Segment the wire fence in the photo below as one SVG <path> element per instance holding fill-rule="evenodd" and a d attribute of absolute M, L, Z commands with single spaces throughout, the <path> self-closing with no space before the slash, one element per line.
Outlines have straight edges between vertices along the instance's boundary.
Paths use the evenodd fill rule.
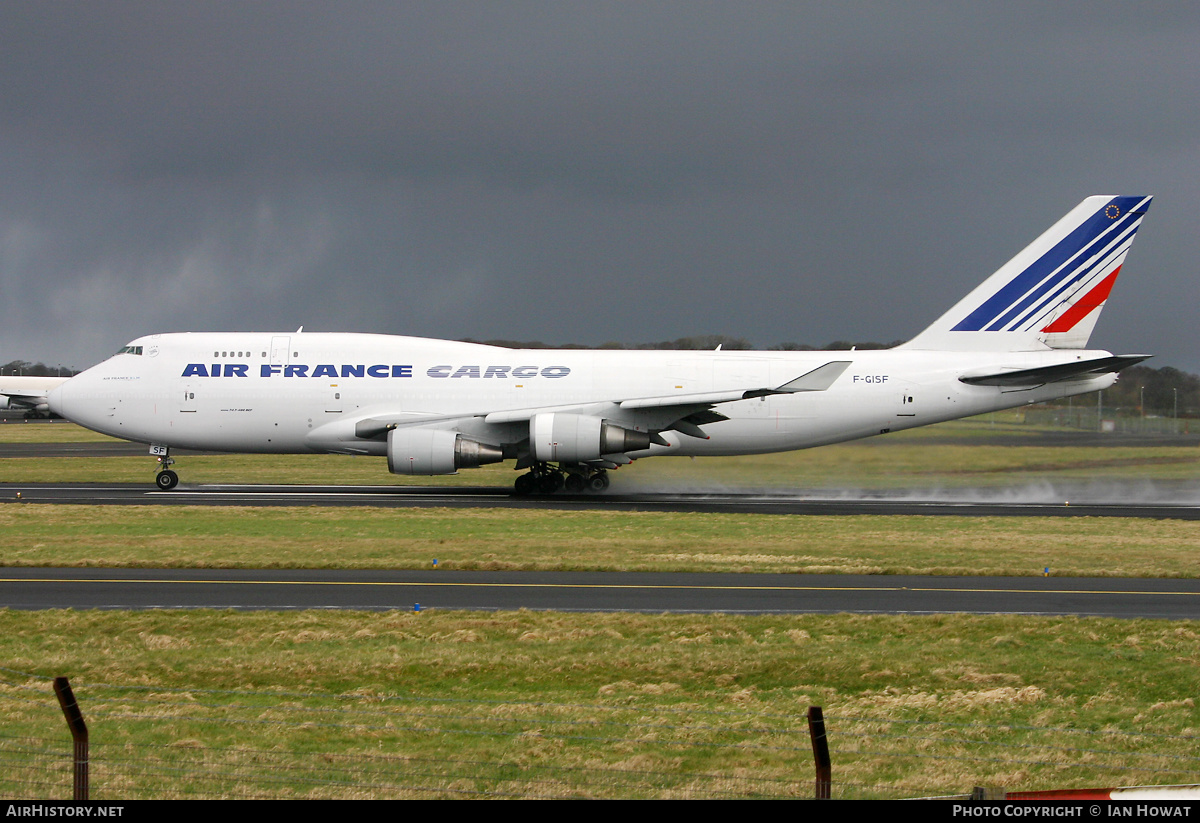
<path fill-rule="evenodd" d="M 1200 434 L 1200 419 L 1178 416 L 1173 409 L 1158 410 L 1091 405 L 1082 403 L 1064 406 L 1031 407 L 1020 410 L 1017 420 L 1023 424 L 1060 427 L 1094 432 L 1149 436 L 1180 436 Z"/>
<path fill-rule="evenodd" d="M 813 750 L 802 706 L 794 716 L 747 710 L 704 710 L 695 706 L 626 702 L 585 704 L 418 697 L 370 693 L 333 694 L 299 691 L 157 689 L 151 686 L 75 682 L 73 687 L 90 729 L 91 800 L 307 798 L 810 798 L 814 796 Z M 979 784 L 1031 789 L 1063 786 L 1200 783 L 1196 736 L 969 723 L 832 714 L 825 717 L 833 764 L 833 799 L 963 795 Z M 11 799 L 70 798 L 72 789 L 72 743 L 46 677 L 0 669 L 0 711 L 7 720 L 0 736 L 0 794 Z"/>

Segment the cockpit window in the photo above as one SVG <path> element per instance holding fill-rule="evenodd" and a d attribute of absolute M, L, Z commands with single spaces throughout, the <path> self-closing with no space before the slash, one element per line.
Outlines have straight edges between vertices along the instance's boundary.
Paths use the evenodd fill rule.
<path fill-rule="evenodd" d="M 136 346 L 128 345 L 121 348 L 116 354 L 126 354 L 143 355 L 143 346 Z"/>

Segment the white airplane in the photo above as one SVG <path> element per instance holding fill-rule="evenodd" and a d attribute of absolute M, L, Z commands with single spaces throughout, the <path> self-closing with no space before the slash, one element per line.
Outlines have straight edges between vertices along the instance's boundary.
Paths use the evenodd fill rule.
<path fill-rule="evenodd" d="M 148 444 L 160 463 L 156 484 L 165 491 L 178 485 L 171 448 L 263 453 L 328 453 L 385 456 L 391 473 L 432 476 L 509 459 L 517 460 L 517 494 L 607 489 L 607 471 L 639 458 L 660 455 L 738 455 L 810 448 L 1103 389 L 1114 383 L 1119 370 L 1147 358 L 1084 348 L 1152 198 L 1140 196 L 1094 196 L 1086 199 L 912 340 L 889 351 L 705 351 L 517 350 L 467 343 L 399 336 L 329 333 L 171 333 L 137 338 L 109 359 L 70 379 L 48 395 L 52 411 L 101 433 Z"/>
<path fill-rule="evenodd" d="M 25 409 L 25 419 L 40 417 L 48 417 L 50 412 L 47 397 L 51 390 L 65 382 L 69 378 L 63 377 L 16 376 L 0 376 L 0 410 L 10 410 Z"/>

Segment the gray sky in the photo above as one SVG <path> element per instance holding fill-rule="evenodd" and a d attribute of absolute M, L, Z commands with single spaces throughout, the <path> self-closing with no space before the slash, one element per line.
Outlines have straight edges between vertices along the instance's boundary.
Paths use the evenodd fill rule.
<path fill-rule="evenodd" d="M 57 2 L 0 4 L 0 362 L 19 358 L 83 368 L 143 333 L 189 330 L 364 331 L 455 338 L 634 343 L 703 334 L 741 335 L 762 347 L 783 341 L 888 340 L 911 337 L 1076 203 L 1089 194 L 1157 194 L 1091 344 L 1123 353 L 1155 352 L 1153 363 L 1200 371 L 1196 331 L 1200 201 L 1200 5 L 1144 3 L 386 2 Z"/>

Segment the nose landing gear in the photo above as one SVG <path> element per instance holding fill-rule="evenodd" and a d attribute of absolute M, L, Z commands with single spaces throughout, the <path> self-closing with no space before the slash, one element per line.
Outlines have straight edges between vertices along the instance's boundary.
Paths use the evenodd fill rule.
<path fill-rule="evenodd" d="M 176 461 L 169 456 L 169 447 L 161 446 L 151 446 L 151 453 L 157 455 L 157 459 L 160 469 L 155 478 L 156 485 L 159 490 L 166 491 L 174 489 L 179 483 L 178 474 L 169 468 Z"/>

